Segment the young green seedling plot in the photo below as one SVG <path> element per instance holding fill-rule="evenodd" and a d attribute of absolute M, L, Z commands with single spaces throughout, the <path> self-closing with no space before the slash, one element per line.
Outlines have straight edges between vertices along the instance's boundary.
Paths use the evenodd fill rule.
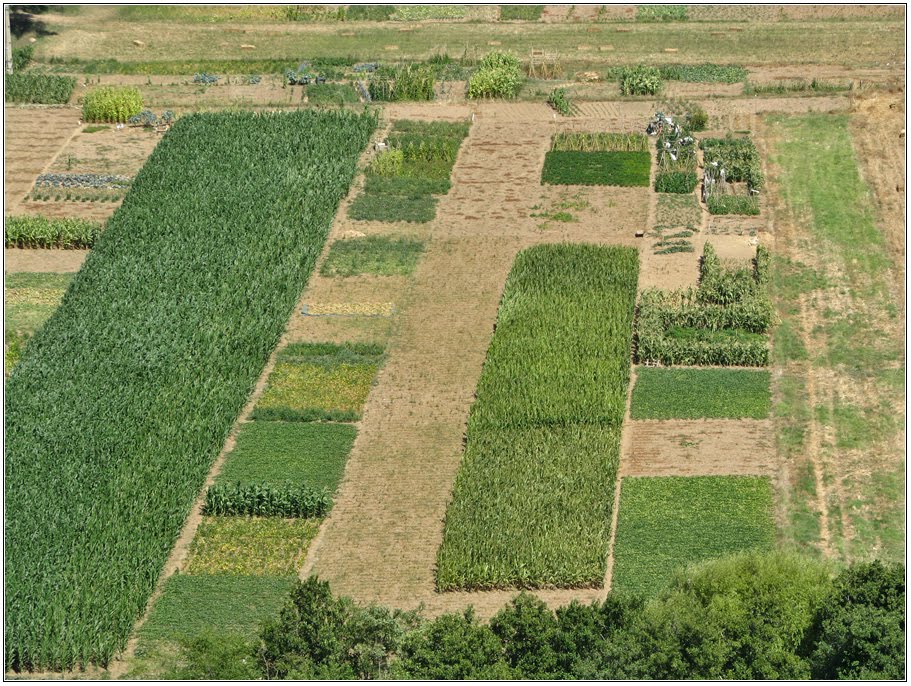
<path fill-rule="evenodd" d="M 449 179 L 461 142 L 468 135 L 469 123 L 399 121 L 394 124 L 387 141 L 389 149 L 378 153 L 367 170 L 364 191 L 352 203 L 348 211 L 349 217 L 356 220 L 368 220 L 390 222 L 412 222 L 421 223 L 431 221 L 436 215 L 437 196 L 447 194 L 450 184 Z"/>
<path fill-rule="evenodd" d="M 140 615 L 208 471 L 274 347 L 322 249 L 333 218 L 377 120 L 349 112 L 301 111 L 281 114 L 238 112 L 183 116 L 161 140 L 67 292 L 62 304 L 29 344 L 30 348 L 7 382 L 6 435 L 6 669 L 68 669 L 79 663 L 105 664 L 123 647 L 136 618 Z"/>
<path fill-rule="evenodd" d="M 267 387 L 253 411 L 253 419 L 258 420 L 299 421 L 357 421 L 375 376 L 383 360 L 383 349 L 380 345 L 347 343 L 342 345 L 298 343 L 289 345 L 279 353 L 274 370 L 269 377 Z"/>
<path fill-rule="evenodd" d="M 744 418 L 763 419 L 769 416 L 771 401 L 769 372 L 760 370 L 704 368 L 656 368 L 638 367 L 635 387 L 632 394 L 631 415 L 632 419 L 700 419 L 719 418 L 740 419 Z"/>
<path fill-rule="evenodd" d="M 320 273 L 325 276 L 354 276 L 364 274 L 383 276 L 399 275 L 404 276 L 412 274 L 425 245 L 421 240 L 384 236 L 369 236 L 361 238 L 357 238 L 335 241 L 330 247 L 329 253 L 321 268 Z"/>
<path fill-rule="evenodd" d="M 751 549 L 770 549 L 774 543 L 773 496 L 770 482 L 766 477 L 715 476 L 709 477 L 628 477 L 623 479 L 615 544 L 612 591 L 654 594 L 668 582 L 675 571 L 688 564 Z"/>
<path fill-rule="evenodd" d="M 639 134 L 598 133 L 559 133 L 554 135 L 550 151 L 546 154 L 542 175 L 542 183 L 572 185 L 648 186 L 651 162 L 646 136 Z"/>
<path fill-rule="evenodd" d="M 599 586 L 603 582 L 620 438 L 629 374 L 629 350 L 638 271 L 638 257 L 635 249 L 562 244 L 538 246 L 520 253 L 508 278 L 501 301 L 496 328 L 478 386 L 477 399 L 470 412 L 465 451 L 446 518 L 443 542 L 438 555 L 437 584 L 440 590 L 471 589 Z"/>
<path fill-rule="evenodd" d="M 674 291 L 647 289 L 640 296 L 636 335 L 636 356 L 640 363 L 660 363 L 665 365 L 767 366 L 769 361 L 768 331 L 775 321 L 775 312 L 768 293 L 769 265 L 770 255 L 764 246 L 759 245 L 752 266 L 723 264 L 710 244 L 706 242 L 700 270 L 701 274 L 699 288 Z"/>

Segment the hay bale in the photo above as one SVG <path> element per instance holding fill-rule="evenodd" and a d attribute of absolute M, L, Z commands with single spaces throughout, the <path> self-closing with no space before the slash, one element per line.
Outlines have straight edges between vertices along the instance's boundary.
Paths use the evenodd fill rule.
<path fill-rule="evenodd" d="M 142 41 L 137 39 L 132 41 L 135 46 L 140 47 L 145 47 L 146 43 Z"/>

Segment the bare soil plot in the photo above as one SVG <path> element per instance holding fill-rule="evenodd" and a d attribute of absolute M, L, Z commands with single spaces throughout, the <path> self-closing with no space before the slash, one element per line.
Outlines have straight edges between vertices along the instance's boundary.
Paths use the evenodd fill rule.
<path fill-rule="evenodd" d="M 79 131 L 60 151 L 49 167 L 48 172 L 90 173 L 112 175 L 135 176 L 162 137 L 155 130 L 136 127 L 128 127 L 118 130 L 111 124 L 107 129 L 86 134 L 84 125 Z"/>
<path fill-rule="evenodd" d="M 626 476 L 693 476 L 716 475 L 775 475 L 778 469 L 773 427 L 770 420 L 638 420 L 629 422 L 631 450 L 621 461 L 621 475 Z"/>
<path fill-rule="evenodd" d="M 17 214 L 28 210 L 23 205 L 23 200 L 32 187 L 37 176 L 47 169 L 61 149 L 79 129 L 80 112 L 67 107 L 7 107 L 5 109 L 5 156 L 4 189 L 7 214 Z"/>
<path fill-rule="evenodd" d="M 11 248 L 6 248 L 4 252 L 4 268 L 6 273 L 23 272 L 73 272 L 78 271 L 89 252 L 88 250 L 25 249 Z"/>

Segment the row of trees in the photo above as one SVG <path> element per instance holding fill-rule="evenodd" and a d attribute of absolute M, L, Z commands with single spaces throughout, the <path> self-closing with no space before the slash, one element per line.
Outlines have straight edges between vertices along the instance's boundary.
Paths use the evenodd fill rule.
<path fill-rule="evenodd" d="M 257 645 L 215 634 L 199 637 L 184 647 L 184 662 L 175 677 L 193 679 L 366 679 L 381 678 L 448 679 L 903 679 L 905 642 L 904 567 L 876 562 L 854 565 L 836 574 L 823 562 L 782 553 L 752 553 L 715 561 L 680 574 L 662 594 L 651 600 L 613 594 L 603 602 L 584 605 L 573 603 L 553 611 L 532 595 L 521 594 L 486 624 L 478 621 L 471 610 L 426 621 L 418 613 L 359 606 L 347 598 L 334 598 L 327 583 L 312 578 L 298 583 L 279 617 L 263 628 Z"/>

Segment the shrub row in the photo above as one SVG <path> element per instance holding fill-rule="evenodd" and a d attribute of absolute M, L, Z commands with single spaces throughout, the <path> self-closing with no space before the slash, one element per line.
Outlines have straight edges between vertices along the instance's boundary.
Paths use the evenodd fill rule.
<path fill-rule="evenodd" d="M 31 72 L 9 74 L 5 75 L 5 101 L 11 103 L 36 104 L 67 104 L 77 83 L 74 77 Z"/>
<path fill-rule="evenodd" d="M 332 507 L 332 496 L 324 489 L 317 489 L 303 484 L 297 485 L 242 484 L 238 483 L 232 485 L 218 484 L 211 486 L 207 489 L 202 514 L 218 516 L 250 516 L 296 518 L 324 517 Z"/>
<path fill-rule="evenodd" d="M 520 252 L 505 285 L 495 329 L 468 421 L 465 452 L 446 517 L 437 568 L 437 583 L 439 590 L 553 586 L 566 587 L 598 586 L 603 583 L 622 420 L 624 416 L 638 266 L 637 251 L 631 248 L 560 244 L 539 246 Z"/>
<path fill-rule="evenodd" d="M 59 218 L 51 219 L 39 216 L 16 216 L 5 218 L 5 246 L 20 248 L 52 248 L 75 249 L 91 248 L 101 234 L 103 227 L 101 223 L 78 218 Z"/>
<path fill-rule="evenodd" d="M 346 194 L 360 154 L 377 124 L 374 115 L 309 110 L 283 113 L 238 112 L 188 115 L 180 119 L 156 147 L 68 290 L 67 298 L 29 343 L 29 350 L 7 381 L 6 428 L 6 477 L 5 660 L 7 670 L 69 669 L 78 664 L 105 664 L 122 649 L 137 617 L 142 613 L 176 537 L 232 425 L 274 347 L 322 249 L 339 202 Z"/>
<path fill-rule="evenodd" d="M 140 114 L 142 110 L 142 97 L 138 88 L 133 86 L 102 86 L 88 91 L 83 100 L 83 119 L 88 122 L 103 122 L 107 123 L 126 122 L 132 117 Z"/>

